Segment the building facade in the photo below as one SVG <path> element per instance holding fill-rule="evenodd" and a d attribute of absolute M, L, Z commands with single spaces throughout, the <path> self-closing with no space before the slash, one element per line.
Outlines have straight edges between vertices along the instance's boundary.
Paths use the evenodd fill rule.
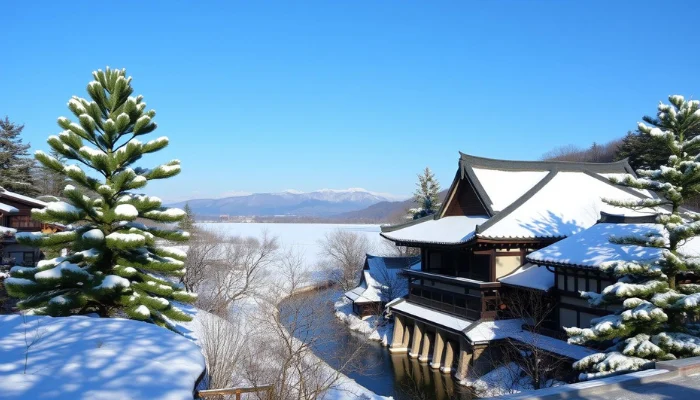
<path fill-rule="evenodd" d="M 0 188 L 0 233 L 2 236 L 0 243 L 0 255 L 1 253 L 0 265 L 10 266 L 17 265 L 33 266 L 41 257 L 41 253 L 39 249 L 31 247 L 18 243 L 15 237 L 16 233 L 21 232 L 33 232 L 37 231 L 54 232 L 61 229 L 57 226 L 45 224 L 31 219 L 31 210 L 35 208 L 44 208 L 46 203 L 37 199 L 27 196 L 22 195 Z"/>
<path fill-rule="evenodd" d="M 420 248 L 422 269 L 405 271 L 409 281 L 409 296 L 389 303 L 387 308 L 396 317 L 394 337 L 390 352 L 405 353 L 446 373 L 455 372 L 456 378 L 462 381 L 469 373 L 483 368 L 483 355 L 495 348 L 492 344 L 507 339 L 527 341 L 540 334 L 529 331 L 527 321 L 513 314 L 503 296 L 521 291 L 534 291 L 550 296 L 557 277 L 552 270 L 528 263 L 528 255 L 593 226 L 603 211 L 613 215 L 647 214 L 614 207 L 602 202 L 602 198 L 625 200 L 656 197 L 653 193 L 624 188 L 610 183 L 609 177 L 634 173 L 626 161 L 605 164 L 589 163 L 513 161 L 488 159 L 461 154 L 458 169 L 441 209 L 434 215 L 402 225 L 383 227 L 381 236 L 399 245 Z M 579 358 L 587 354 L 587 349 L 566 345 L 554 338 L 537 339 L 554 352 L 566 357 Z M 556 332 L 560 319 L 550 321 L 550 329 Z"/>

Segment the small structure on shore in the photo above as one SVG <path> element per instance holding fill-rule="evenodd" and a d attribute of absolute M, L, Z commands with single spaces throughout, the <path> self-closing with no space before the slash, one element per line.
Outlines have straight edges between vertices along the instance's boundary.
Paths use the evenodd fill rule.
<path fill-rule="evenodd" d="M 358 287 L 345 293 L 345 296 L 353 303 L 353 312 L 361 317 L 381 314 L 385 305 L 391 300 L 408 295 L 408 281 L 402 273 L 403 269 L 411 269 L 420 270 L 420 256 L 396 257 L 386 257 L 367 254 Z"/>

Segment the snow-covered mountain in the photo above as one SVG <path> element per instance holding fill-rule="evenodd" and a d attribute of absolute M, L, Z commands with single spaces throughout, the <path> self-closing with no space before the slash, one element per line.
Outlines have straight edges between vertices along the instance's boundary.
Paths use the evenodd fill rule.
<path fill-rule="evenodd" d="M 360 188 L 340 189 L 323 189 L 311 192 L 302 192 L 295 190 L 288 190 L 277 193 L 261 193 L 216 199 L 195 199 L 176 203 L 171 206 L 183 207 L 187 202 L 197 216 L 212 217 L 221 215 L 240 216 L 277 216 L 281 215 L 319 217 L 325 217 L 347 212 L 359 210 L 380 202 L 395 200 L 395 197 L 372 192 Z"/>

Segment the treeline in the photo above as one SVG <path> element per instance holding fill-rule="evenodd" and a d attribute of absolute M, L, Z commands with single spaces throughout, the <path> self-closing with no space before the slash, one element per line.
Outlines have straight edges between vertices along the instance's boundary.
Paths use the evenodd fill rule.
<path fill-rule="evenodd" d="M 590 147 L 584 148 L 573 145 L 562 146 L 549 151 L 542 155 L 541 159 L 545 161 L 599 162 L 608 162 L 617 161 L 627 158 L 630 165 L 636 170 L 641 168 L 655 170 L 666 164 L 671 154 L 667 146 L 662 145 L 657 141 L 653 140 L 651 136 L 637 130 L 628 132 L 624 137 L 616 139 L 604 144 L 593 143 Z M 692 197 L 686 201 L 685 206 L 695 210 L 700 210 L 700 197 Z M 644 116 L 643 120 L 647 123 L 656 126 L 659 122 L 657 117 Z M 687 133 L 686 141 L 700 135 L 700 129 L 696 128 Z"/>
<path fill-rule="evenodd" d="M 30 143 L 24 143 L 21 136 L 24 126 L 10 121 L 8 117 L 0 120 L 0 187 L 10 191 L 29 196 L 61 196 L 66 182 L 63 176 L 37 163 L 29 153 Z M 52 150 L 51 155 L 61 161 L 66 158 Z"/>

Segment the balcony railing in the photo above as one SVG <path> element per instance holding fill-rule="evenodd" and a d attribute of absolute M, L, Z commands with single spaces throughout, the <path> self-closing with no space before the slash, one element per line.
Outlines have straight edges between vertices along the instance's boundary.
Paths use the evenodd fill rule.
<path fill-rule="evenodd" d="M 457 316 L 471 320 L 495 318 L 500 304 L 498 289 L 501 283 L 495 282 L 484 282 L 463 278 L 453 277 L 416 271 L 405 271 L 409 281 L 409 301 L 418 304 Z"/>

